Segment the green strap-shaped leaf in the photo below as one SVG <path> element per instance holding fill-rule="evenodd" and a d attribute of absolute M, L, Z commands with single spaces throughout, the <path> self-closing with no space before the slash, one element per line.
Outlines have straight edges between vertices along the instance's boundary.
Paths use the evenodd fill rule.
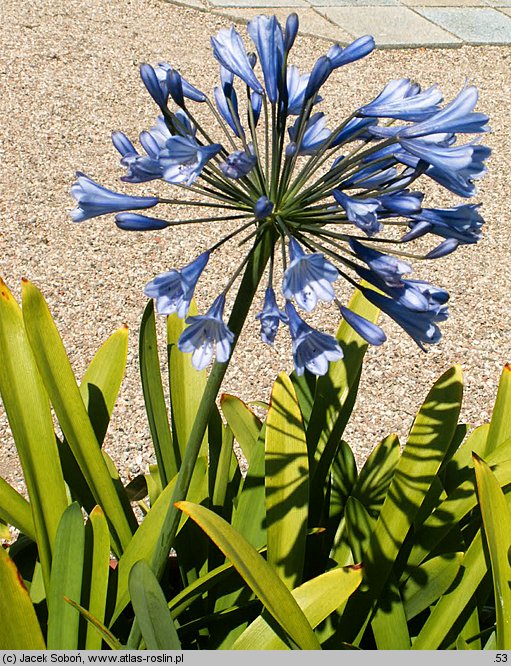
<path fill-rule="evenodd" d="M 318 378 L 314 403 L 310 417 L 307 438 L 311 450 L 318 462 L 330 438 L 340 441 L 346 423 L 354 403 L 354 399 L 350 399 L 350 393 L 357 384 L 363 360 L 368 344 L 343 320 L 336 335 L 344 353 L 344 359 L 329 364 L 329 370 L 326 375 Z M 380 311 L 366 300 L 361 292 L 357 290 L 353 295 L 348 305 L 350 309 L 371 321 L 376 322 Z"/>
<path fill-rule="evenodd" d="M 353 556 L 354 562 L 359 563 L 363 562 L 365 557 L 365 552 L 367 551 L 370 537 L 374 529 L 375 521 L 370 515 L 368 511 L 362 503 L 356 497 L 350 496 L 347 500 L 345 508 L 345 516 L 347 537 Z"/>
<path fill-rule="evenodd" d="M 86 480 L 98 504 L 102 507 L 113 530 L 113 537 L 120 549 L 124 549 L 131 539 L 132 533 L 121 502 L 103 457 L 77 385 L 72 369 L 61 339 L 42 294 L 32 283 L 25 281 L 22 288 L 23 316 L 30 343 L 41 375 L 63 432 Z"/>
<path fill-rule="evenodd" d="M 400 452 L 399 440 L 396 434 L 391 434 L 382 440 L 371 453 L 363 465 L 352 491 L 351 495 L 360 501 L 374 517 L 380 510 L 385 498 L 399 460 Z"/>
<path fill-rule="evenodd" d="M 431 551 L 453 528 L 470 511 L 477 505 L 477 498 L 475 490 L 475 479 L 472 471 L 471 477 L 453 490 L 447 498 L 438 506 L 417 531 L 413 547 L 408 559 L 408 566 L 416 566 L 426 558 Z M 488 464 L 492 467 L 500 486 L 504 487 L 511 483 L 511 439 L 499 446 L 487 460 Z M 445 520 L 447 515 L 450 520 Z"/>
<path fill-rule="evenodd" d="M 479 502 L 487 545 L 490 557 L 493 582 L 496 616 L 496 650 L 511 650 L 511 568 L 509 558 L 511 546 L 511 516 L 506 499 L 497 479 L 488 466 L 481 458 L 474 454 L 474 465 L 477 484 Z"/>
<path fill-rule="evenodd" d="M 222 412 L 233 433 L 235 438 L 239 445 L 247 462 L 248 467 L 256 449 L 262 425 L 260 420 L 249 408 L 243 401 L 236 397 L 228 394 L 222 394 L 220 403 Z"/>
<path fill-rule="evenodd" d="M 381 594 L 378 602 L 378 606 L 371 621 L 371 627 L 375 642 L 378 650 L 409 650 L 411 643 L 403 602 L 398 587 L 392 575 Z"/>
<path fill-rule="evenodd" d="M 180 650 L 181 646 L 177 632 L 170 614 L 164 594 L 154 574 L 149 566 L 144 560 L 140 560 L 132 567 L 129 577 L 129 587 L 131 600 L 147 650 Z"/>
<path fill-rule="evenodd" d="M 344 603 L 360 584 L 362 580 L 362 569 L 359 565 L 350 567 L 333 569 L 318 576 L 304 583 L 295 589 L 291 593 L 303 612 L 312 628 L 315 628 Z M 237 650 L 278 650 L 287 649 L 287 645 L 271 626 L 263 614 L 257 618 L 251 624 L 235 642 L 230 649 Z"/>
<path fill-rule="evenodd" d="M 117 572 L 118 576 L 116 604 L 110 624 L 111 627 L 122 611 L 129 602 L 129 594 L 128 583 L 129 573 L 133 565 L 139 560 L 151 561 L 152 554 L 159 537 L 162 525 L 173 494 L 176 478 L 176 476 L 161 493 L 153 506 L 144 519 L 118 562 Z"/>
<path fill-rule="evenodd" d="M 20 460 L 33 514 L 34 530 L 46 588 L 49 584 L 52 550 L 60 518 L 68 504 L 65 486 L 56 443 L 50 405 L 24 326 L 21 309 L 1 278 L 0 280 L 0 391 Z"/>
<path fill-rule="evenodd" d="M 433 604 L 446 592 L 458 574 L 464 553 L 457 552 L 433 557 L 422 565 L 412 570 L 402 589 L 402 596 L 407 621 L 413 618 Z"/>
<path fill-rule="evenodd" d="M 507 363 L 504 368 L 501 375 L 499 385 L 491 419 L 485 448 L 481 455 L 486 460 L 488 456 L 503 442 L 511 438 L 511 364 Z"/>
<path fill-rule="evenodd" d="M 100 639 L 104 640 L 112 650 L 122 650 L 125 648 L 122 644 L 108 629 L 105 625 L 104 625 L 88 611 L 79 604 L 65 596 L 65 601 L 72 607 L 76 609 L 93 629 L 97 632 Z"/>
<path fill-rule="evenodd" d="M 66 602 L 65 596 L 80 604 L 83 573 L 85 540 L 85 528 L 80 507 L 77 503 L 73 503 L 65 511 L 59 524 L 56 540 L 51 574 L 50 589 L 48 597 L 48 627 L 47 644 L 49 650 L 71 650 L 79 648 L 79 613 Z"/>
<path fill-rule="evenodd" d="M 309 491 L 307 443 L 300 410 L 292 382 L 285 373 L 280 373 L 272 388 L 270 406 L 266 421 L 265 450 L 265 473 L 268 561 L 290 590 L 300 584 L 303 572 L 307 531 L 308 501 Z"/>
<path fill-rule="evenodd" d="M 265 485 L 265 440 L 266 424 L 261 429 L 255 451 L 253 453 L 248 471 L 240 486 L 239 492 L 235 502 L 235 507 L 233 512 L 232 523 L 233 528 L 239 533 L 257 549 L 261 548 L 267 544 L 266 524 Z"/>
<path fill-rule="evenodd" d="M 182 458 L 194 423 L 199 405 L 206 385 L 207 377 L 206 370 L 199 371 L 194 368 L 191 361 L 191 355 L 183 353 L 177 347 L 178 340 L 185 327 L 185 322 L 174 313 L 167 317 L 167 337 L 171 406 L 173 434 Z M 197 312 L 194 301 L 192 301 L 189 314 L 194 316 Z M 207 437 L 204 437 L 203 447 L 207 444 Z"/>
<path fill-rule="evenodd" d="M 369 591 L 347 606 L 344 616 L 352 618 L 342 637 L 350 643 L 354 640 L 366 622 L 373 603 L 377 600 L 391 573 L 402 545 L 433 482 L 447 452 L 456 429 L 462 398 L 462 375 L 460 366 L 455 366 L 440 377 L 431 389 L 412 426 L 407 442 L 394 473 L 391 484 L 377 521 L 364 562 Z M 400 573 L 395 571 L 395 576 L 399 578 Z"/>
<path fill-rule="evenodd" d="M 309 623 L 294 598 L 274 570 L 248 542 L 243 538 L 224 520 L 204 507 L 184 501 L 176 504 L 178 508 L 193 519 L 208 535 L 233 564 L 247 584 L 260 600 L 267 610 L 300 649 L 309 650 L 320 649 L 320 645 Z"/>
<path fill-rule="evenodd" d="M 45 650 L 45 643 L 33 604 L 19 572 L 4 548 L 0 547 L 0 650 Z"/>
<path fill-rule="evenodd" d="M 443 643 L 450 632 L 454 624 L 458 621 L 467 605 L 472 601 L 474 595 L 484 576 L 487 572 L 487 568 L 483 549 L 481 532 L 479 530 L 470 544 L 462 560 L 460 569 L 462 573 L 461 580 L 440 598 L 412 644 L 412 650 L 434 650 L 446 647 Z"/>
<path fill-rule="evenodd" d="M 8 524 L 15 527 L 34 541 L 37 541 L 36 533 L 32 513 L 32 509 L 29 502 L 9 484 L 4 479 L 0 477 L 0 518 Z"/>
<path fill-rule="evenodd" d="M 89 609 L 90 613 L 102 623 L 104 624 L 107 599 L 110 567 L 110 542 L 108 526 L 102 509 L 97 506 L 90 512 L 89 520 L 92 531 L 92 559 L 90 580 Z M 89 623 L 87 629 L 85 650 L 100 650 L 102 645 L 102 638 L 95 627 Z"/>
<path fill-rule="evenodd" d="M 141 378 L 145 407 L 162 485 L 166 486 L 169 480 L 174 477 L 179 468 L 181 457 L 171 434 L 161 375 L 156 332 L 156 326 L 153 300 L 151 299 L 146 306 L 141 322 L 139 338 L 139 357 Z"/>
<path fill-rule="evenodd" d="M 84 373 L 79 389 L 99 444 L 103 442 L 118 395 L 124 374 L 126 365 L 128 346 L 128 326 L 124 326 L 116 331 L 101 345 Z"/>
<path fill-rule="evenodd" d="M 446 490 L 449 494 L 459 485 L 468 478 L 469 468 L 472 468 L 472 452 L 482 455 L 486 447 L 486 442 L 489 429 L 489 424 L 482 424 L 471 431 L 446 466 L 444 480 L 444 485 Z"/>

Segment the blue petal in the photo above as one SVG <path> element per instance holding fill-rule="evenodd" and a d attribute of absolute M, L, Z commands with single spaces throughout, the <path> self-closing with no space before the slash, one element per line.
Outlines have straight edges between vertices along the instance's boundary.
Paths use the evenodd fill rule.
<path fill-rule="evenodd" d="M 340 307 L 341 314 L 348 324 L 364 339 L 372 345 L 378 346 L 385 342 L 387 338 L 382 329 L 377 325 L 363 317 L 343 306 Z"/>
<path fill-rule="evenodd" d="M 248 23 L 248 32 L 256 47 L 263 73 L 267 95 L 271 103 L 276 103 L 281 83 L 283 57 L 284 55 L 284 41 L 281 27 L 276 16 L 267 17 L 269 16 L 260 15 Z"/>
<path fill-rule="evenodd" d="M 212 37 L 211 41 L 215 58 L 227 69 L 240 78 L 251 88 L 257 92 L 262 94 L 264 91 L 253 71 L 251 66 L 241 37 L 233 26 L 229 29 L 224 28 L 220 30 L 216 38 Z"/>

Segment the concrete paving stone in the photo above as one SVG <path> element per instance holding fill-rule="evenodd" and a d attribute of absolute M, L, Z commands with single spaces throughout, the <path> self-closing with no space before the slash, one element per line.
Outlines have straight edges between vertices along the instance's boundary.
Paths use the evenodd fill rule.
<path fill-rule="evenodd" d="M 314 7 L 352 7 L 375 6 L 399 6 L 399 0 L 309 0 L 310 4 Z"/>
<path fill-rule="evenodd" d="M 228 8 L 274 8 L 277 0 L 208 0 L 211 8 L 223 7 Z M 285 8 L 292 8 L 299 7 L 310 8 L 309 3 L 305 0 L 283 0 L 278 3 L 278 7 Z"/>
<path fill-rule="evenodd" d="M 491 7 L 500 8 L 511 8 L 511 0 L 486 0 L 486 4 Z"/>
<path fill-rule="evenodd" d="M 507 9 L 504 8 L 500 9 L 500 11 L 506 14 L 506 15 L 511 16 L 511 9 Z"/>
<path fill-rule="evenodd" d="M 411 7 L 454 7 L 458 8 L 467 7 L 488 7 L 486 0 L 401 0 L 401 4 Z"/>
<path fill-rule="evenodd" d="M 206 9 L 205 3 L 201 1 L 203 0 L 175 0 L 174 4 L 181 6 L 193 8 L 204 9 Z"/>
<path fill-rule="evenodd" d="M 466 8 L 462 10 L 455 8 L 417 8 L 417 12 L 433 22 L 448 30 L 466 42 L 472 44 L 505 44 L 511 42 L 511 19 L 503 13 L 490 8 Z"/>
<path fill-rule="evenodd" d="M 420 16 L 410 9 L 403 7 L 391 7 L 374 6 L 370 7 L 359 7 L 356 12 L 351 8 L 318 7 L 317 10 L 355 37 L 367 34 L 373 35 L 378 47 L 447 46 L 457 46 L 462 43 L 460 39 Z"/>
<path fill-rule="evenodd" d="M 314 11 L 313 9 L 297 8 L 296 12 L 299 17 L 299 32 L 304 35 L 314 36 L 338 42 L 345 45 L 353 41 L 353 37 L 338 26 L 331 23 Z M 238 8 L 236 9 L 227 9 L 221 10 L 222 15 L 230 16 L 235 20 L 247 22 L 262 12 L 260 9 L 252 8 Z M 281 23 L 284 24 L 289 13 L 289 10 L 281 6 L 272 10 L 272 14 L 275 14 Z"/>

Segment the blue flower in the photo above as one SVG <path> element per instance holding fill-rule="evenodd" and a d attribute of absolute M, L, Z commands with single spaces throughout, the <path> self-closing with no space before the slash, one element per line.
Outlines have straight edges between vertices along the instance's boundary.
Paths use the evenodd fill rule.
<path fill-rule="evenodd" d="M 298 68 L 294 64 L 287 67 L 286 81 L 287 89 L 287 115 L 299 115 L 303 107 L 306 90 L 310 76 L 310 74 L 306 74 L 300 75 Z M 317 95 L 315 99 L 315 103 L 322 101 L 322 97 Z"/>
<path fill-rule="evenodd" d="M 213 47 L 213 54 L 220 64 L 240 78 L 251 88 L 262 95 L 264 91 L 253 71 L 243 41 L 238 33 L 233 26 L 229 29 L 221 29 L 216 36 L 211 38 L 211 42 Z"/>
<path fill-rule="evenodd" d="M 248 32 L 256 47 L 264 78 L 267 95 L 270 102 L 275 103 L 278 97 L 278 93 L 281 85 L 283 57 L 284 57 L 284 40 L 282 30 L 280 24 L 275 16 L 267 17 L 269 16 L 260 15 L 248 22 Z"/>
<path fill-rule="evenodd" d="M 363 139 L 367 138 L 366 130 L 370 127 L 377 124 L 377 120 L 373 118 L 351 118 L 336 135 L 334 140 L 332 142 L 332 147 L 339 146 L 352 140 L 357 139 Z"/>
<path fill-rule="evenodd" d="M 375 49 L 375 42 L 373 37 L 369 35 L 366 35 L 359 38 L 344 48 L 343 48 L 338 44 L 334 44 L 328 51 L 327 56 L 331 62 L 332 70 L 358 60 L 370 54 Z"/>
<path fill-rule="evenodd" d="M 138 214 L 132 213 L 119 213 L 115 218 L 115 223 L 120 229 L 128 231 L 137 231 L 160 230 L 169 227 L 172 223 L 167 221 Z"/>
<path fill-rule="evenodd" d="M 332 65 L 330 59 L 326 56 L 321 56 L 314 65 L 309 77 L 304 94 L 304 101 L 307 101 L 315 95 L 326 81 L 332 72 Z"/>
<path fill-rule="evenodd" d="M 419 232 L 422 235 L 429 232 L 443 237 L 447 239 L 452 238 L 457 240 L 461 243 L 469 244 L 478 242 L 481 238 L 481 231 L 484 220 L 478 211 L 479 205 L 475 204 L 464 204 L 455 207 L 442 209 L 424 208 L 419 213 L 412 215 L 412 219 L 409 224 L 412 230 L 406 236 Z"/>
<path fill-rule="evenodd" d="M 192 353 L 192 364 L 198 370 L 202 370 L 208 366 L 216 350 L 216 360 L 223 363 L 228 361 L 234 339 L 234 335 L 223 321 L 222 317 L 225 304 L 225 296 L 222 294 L 217 297 L 208 311 L 205 315 L 192 316 L 186 319 L 187 326 L 178 340 L 178 348 L 185 353 Z"/>
<path fill-rule="evenodd" d="M 422 350 L 426 352 L 425 344 L 434 344 L 438 343 L 441 337 L 441 332 L 437 324 L 447 318 L 447 309 L 445 305 L 441 308 L 422 311 L 411 310 L 392 299 L 380 294 L 373 290 L 363 287 L 362 290 L 366 298 L 383 312 L 392 318 L 404 331 L 410 335 Z"/>
<path fill-rule="evenodd" d="M 191 84 L 184 78 L 180 74 L 180 73 L 165 62 L 160 62 L 154 69 L 154 71 L 164 94 L 168 99 L 169 91 L 169 75 L 173 73 L 174 80 L 177 84 L 177 79 L 179 79 L 182 93 L 184 97 L 185 97 L 199 103 L 206 102 L 207 96 Z"/>
<path fill-rule="evenodd" d="M 358 258 L 365 262 L 374 273 L 387 285 L 391 287 L 398 287 L 403 285 L 403 275 L 412 272 L 412 267 L 407 263 L 395 257 L 380 252 L 368 247 L 354 239 L 350 239 L 350 246 L 356 254 Z"/>
<path fill-rule="evenodd" d="M 405 216 L 413 214 L 418 214 L 421 209 L 422 201 L 424 197 L 423 193 L 415 191 L 410 191 L 405 189 L 389 194 L 380 194 L 378 196 L 382 209 L 396 215 L 401 215 Z"/>
<path fill-rule="evenodd" d="M 337 279 L 339 274 L 337 269 L 320 253 L 306 254 L 295 239 L 291 238 L 289 242 L 290 263 L 284 274 L 282 286 L 282 293 L 286 299 L 294 298 L 300 307 L 309 312 L 315 308 L 318 300 L 329 301 L 334 300 L 335 294 L 331 283 Z"/>
<path fill-rule="evenodd" d="M 280 310 L 277 305 L 275 293 L 272 287 L 268 287 L 265 293 L 265 297 L 262 311 L 255 316 L 260 320 L 261 326 L 261 339 L 267 344 L 273 345 L 280 322 L 287 323 L 288 319 L 286 313 Z"/>
<path fill-rule="evenodd" d="M 327 334 L 318 331 L 309 326 L 297 313 L 291 302 L 287 301 L 285 306 L 289 322 L 289 326 L 292 342 L 293 358 L 297 375 L 301 377 L 306 369 L 313 374 L 320 376 L 326 374 L 329 362 L 340 360 L 343 356 L 342 350 L 335 338 Z"/>
<path fill-rule="evenodd" d="M 358 113 L 363 116 L 382 117 L 418 121 L 428 118 L 440 110 L 438 105 L 444 98 L 436 85 L 422 92 L 419 86 L 408 79 L 392 80 L 373 101 L 359 109 Z"/>
<path fill-rule="evenodd" d="M 197 282 L 209 259 L 209 252 L 205 252 L 200 255 L 192 262 L 180 271 L 174 270 L 160 274 L 146 285 L 144 292 L 148 297 L 156 299 L 156 309 L 158 313 L 168 315 L 175 312 L 181 319 L 187 315 Z"/>
<path fill-rule="evenodd" d="M 150 65 L 145 63 L 140 66 L 140 75 L 145 86 L 151 96 L 158 106 L 163 110 L 167 107 L 168 93 L 166 86 L 162 86 L 154 68 Z"/>
<path fill-rule="evenodd" d="M 473 86 L 468 86 L 460 92 L 454 100 L 428 119 L 417 124 L 399 130 L 400 138 L 416 138 L 427 135 L 442 133 L 481 133 L 489 130 L 487 124 L 489 119 L 485 114 L 473 112 L 478 99 L 477 89 Z"/>
<path fill-rule="evenodd" d="M 293 45 L 297 35 L 299 26 L 299 18 L 297 14 L 293 12 L 288 16 L 286 21 L 284 41 L 284 46 L 286 53 L 289 52 Z"/>
<path fill-rule="evenodd" d="M 274 207 L 274 203 L 265 196 L 264 195 L 259 198 L 255 204 L 254 209 L 254 215 L 257 220 L 263 220 L 270 216 L 273 211 Z"/>
<path fill-rule="evenodd" d="M 233 86 L 233 80 L 234 76 L 231 72 L 221 65 L 220 70 L 220 75 L 221 85 L 214 88 L 214 94 L 217 107 L 224 120 L 225 120 L 238 138 L 245 135 L 242 128 L 242 124 L 239 116 L 237 96 Z"/>
<path fill-rule="evenodd" d="M 207 162 L 220 152 L 223 147 L 219 144 L 214 144 L 203 146 L 192 136 L 185 137 L 181 136 L 172 136 L 166 143 L 166 148 L 160 152 L 159 159 L 163 169 L 163 179 L 170 183 L 190 185 L 198 178 Z"/>
<path fill-rule="evenodd" d="M 234 179 L 238 179 L 247 175 L 254 167 L 256 163 L 256 156 L 240 150 L 232 153 L 227 156 L 224 162 L 220 164 L 220 168 L 227 177 Z"/>
<path fill-rule="evenodd" d="M 313 115 L 307 122 L 299 150 L 299 155 L 307 155 L 314 154 L 329 137 L 331 133 L 326 126 L 326 118 L 324 113 L 320 112 Z M 292 142 L 296 142 L 298 129 L 301 119 L 297 119 L 295 123 L 288 130 L 289 136 Z"/>
<path fill-rule="evenodd" d="M 345 194 L 342 190 L 335 189 L 332 193 L 336 200 L 346 212 L 348 219 L 360 229 L 370 236 L 374 235 L 383 229 L 383 224 L 379 221 L 377 212 L 380 207 L 380 202 L 375 198 L 358 199 Z"/>
<path fill-rule="evenodd" d="M 379 326 L 347 308 L 341 305 L 340 310 L 342 316 L 349 325 L 363 338 L 369 343 L 376 346 L 383 344 L 386 340 L 386 336 L 382 329 Z"/>
<path fill-rule="evenodd" d="M 158 204 L 159 200 L 157 197 L 151 197 L 141 196 L 135 197 L 115 192 L 103 187 L 81 172 L 77 172 L 77 181 L 71 186 L 71 194 L 79 206 L 71 211 L 71 216 L 74 222 L 80 222 L 101 215 L 136 209 L 150 208 Z"/>

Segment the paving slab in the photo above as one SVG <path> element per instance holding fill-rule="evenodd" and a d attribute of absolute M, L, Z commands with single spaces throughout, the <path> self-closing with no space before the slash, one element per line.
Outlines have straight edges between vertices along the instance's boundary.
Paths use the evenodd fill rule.
<path fill-rule="evenodd" d="M 491 8 L 467 8 L 462 11 L 452 8 L 419 8 L 415 10 L 426 18 L 454 34 L 467 43 L 476 45 L 489 44 L 506 44 L 511 42 L 511 18 L 502 13 Z"/>
<path fill-rule="evenodd" d="M 488 7 L 486 0 L 401 0 L 401 4 L 411 7 L 454 7 L 458 10 L 462 10 L 466 7 Z"/>
<path fill-rule="evenodd" d="M 208 0 L 211 7 L 216 8 L 275 8 L 276 4 L 276 0 Z M 278 3 L 278 7 L 285 8 L 293 8 L 300 7 L 309 8 L 310 6 L 306 0 L 281 0 L 283 1 Z"/>
<path fill-rule="evenodd" d="M 491 7 L 501 8 L 502 7 L 507 8 L 511 8 L 511 0 L 486 0 L 486 4 Z"/>
<path fill-rule="evenodd" d="M 399 0 L 308 0 L 313 7 L 351 7 L 380 6 L 399 6 Z"/>
<path fill-rule="evenodd" d="M 318 37 L 332 41 L 339 42 L 342 46 L 350 43 L 353 39 L 352 35 L 346 32 L 336 25 L 330 22 L 312 9 L 298 8 L 295 10 L 299 17 L 299 34 Z M 226 8 L 218 12 L 223 15 L 228 16 L 237 21 L 247 22 L 262 12 L 256 8 L 242 8 L 230 9 Z M 289 10 L 283 7 L 273 8 L 272 13 L 276 15 L 280 22 L 283 24 L 289 14 Z"/>
<path fill-rule="evenodd" d="M 356 11 L 347 7 L 317 7 L 317 10 L 355 37 L 367 34 L 374 35 L 377 47 L 441 46 L 446 47 L 453 47 L 461 45 L 462 40 L 409 9 L 405 7 L 370 6 L 372 7 L 358 7 Z"/>

